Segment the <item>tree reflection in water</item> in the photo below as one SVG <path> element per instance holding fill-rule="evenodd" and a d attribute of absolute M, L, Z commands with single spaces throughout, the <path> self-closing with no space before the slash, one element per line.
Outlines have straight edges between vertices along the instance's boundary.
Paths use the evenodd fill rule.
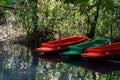
<path fill-rule="evenodd" d="M 35 54 L 32 49 L 29 49 L 24 46 L 21 46 L 17 44 L 13 44 L 1 43 L 5 46 L 1 46 L 2 49 L 1 50 L 2 53 L 6 56 L 4 61 L 2 63 L 4 64 L 0 66 L 2 70 L 1 69 L 1 73 L 0 71 L 1 75 L 0 80 L 2 79 L 3 80 L 29 80 L 27 79 L 31 80 L 35 80 L 36 77 L 35 77 L 37 69 L 38 62 L 38 58 L 33 57 L 34 54 Z"/>
<path fill-rule="evenodd" d="M 49 58 L 47 58 L 44 56 L 40 57 L 45 59 L 49 62 L 46 62 L 41 59 L 40 58 L 33 48 L 28 48 L 22 45 L 14 44 L 0 43 L 0 80 L 119 80 L 120 78 L 120 65 L 115 63 L 106 62 L 96 63 L 88 61 L 81 60 L 73 60 L 64 57 L 60 57 L 60 55 L 56 56 L 50 56 L 52 57 L 45 55 Z M 54 64 L 50 62 L 51 60 L 55 62 Z M 102 71 L 102 75 L 101 73 L 100 71 Z M 65 58 L 65 60 L 63 59 Z"/>

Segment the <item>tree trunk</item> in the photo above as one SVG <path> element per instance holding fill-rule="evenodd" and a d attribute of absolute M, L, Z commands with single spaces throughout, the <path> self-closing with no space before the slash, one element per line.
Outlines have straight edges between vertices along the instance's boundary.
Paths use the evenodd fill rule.
<path fill-rule="evenodd" d="M 90 32 L 86 35 L 90 38 L 93 38 L 95 35 L 95 31 L 97 23 L 98 18 L 99 16 L 99 12 L 100 8 L 101 0 L 98 0 L 97 4 L 96 2 L 96 13 L 94 17 L 94 20 L 90 23 L 90 27 L 91 25 Z"/>
<path fill-rule="evenodd" d="M 34 27 L 33 31 L 34 39 L 34 47 L 37 47 L 39 45 L 37 44 L 39 40 L 38 39 L 39 35 L 38 37 L 38 17 L 37 13 L 38 9 L 37 4 L 38 4 L 38 0 L 34 0 L 34 1 L 31 2 L 36 4 L 32 5 L 34 4 L 30 5 L 32 6 L 33 16 L 32 15 L 32 20 Z"/>
<path fill-rule="evenodd" d="M 38 20 L 37 11 L 38 7 L 37 6 L 38 0 L 34 0 L 34 4 L 35 3 L 33 7 L 32 8 L 33 13 L 32 20 L 32 21 L 34 25 L 34 31 L 36 32 L 38 28 Z"/>

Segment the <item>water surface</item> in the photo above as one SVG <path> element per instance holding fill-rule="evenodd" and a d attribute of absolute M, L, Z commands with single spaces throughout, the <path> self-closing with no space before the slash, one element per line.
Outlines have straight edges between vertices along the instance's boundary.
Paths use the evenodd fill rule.
<path fill-rule="evenodd" d="M 120 64 L 119 62 L 115 62 L 97 61 L 93 61 L 78 59 L 73 59 L 75 58 L 69 59 L 68 57 L 59 55 L 44 55 L 38 56 L 38 53 L 31 48 L 28 48 L 25 46 L 17 44 L 13 44 L 0 42 L 0 80 L 120 80 Z"/>

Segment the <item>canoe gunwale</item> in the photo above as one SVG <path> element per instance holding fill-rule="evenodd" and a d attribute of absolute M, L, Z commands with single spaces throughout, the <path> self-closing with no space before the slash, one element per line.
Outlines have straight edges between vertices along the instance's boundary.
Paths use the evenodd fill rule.
<path fill-rule="evenodd" d="M 110 45 L 110 44 L 98 47 L 94 48 L 88 48 L 87 51 L 89 52 L 81 54 L 82 57 L 93 58 L 102 58 L 100 59 L 105 58 L 111 58 L 112 59 L 113 58 L 120 57 L 120 42 L 116 42 L 118 43 L 114 43 Z"/>
<path fill-rule="evenodd" d="M 83 45 L 87 45 L 92 43 L 93 44 L 98 44 L 98 41 L 102 40 L 106 40 L 107 41 L 101 44 L 99 42 L 100 46 L 102 45 L 109 44 L 112 42 L 108 39 L 100 39 L 102 38 L 98 39 L 100 38 L 92 40 L 91 41 L 79 44 L 72 46 L 74 47 L 78 47 L 79 48 Z M 93 46 L 92 44 L 91 46 Z"/>
<path fill-rule="evenodd" d="M 65 42 L 61 44 L 58 44 L 58 45 L 51 43 L 53 42 L 57 42 L 62 41 L 60 40 L 59 40 L 48 42 L 42 43 L 43 48 L 44 46 L 49 47 L 55 47 L 68 45 L 73 44 L 80 43 L 87 40 L 88 38 L 89 37 L 81 36 L 79 37 L 78 35 L 77 38 L 82 38 L 80 40 L 74 41 L 71 42 L 71 41 L 67 43 Z M 66 37 L 65 39 L 61 39 L 64 41 L 65 40 L 67 40 L 72 39 L 70 38 L 67 39 Z M 73 38 L 75 37 L 71 37 Z"/>
<path fill-rule="evenodd" d="M 100 38 L 92 40 L 91 41 L 79 44 L 71 46 L 69 46 L 69 52 L 75 51 L 79 52 L 77 54 L 79 53 L 79 55 L 83 53 L 83 52 L 87 52 L 87 48 L 92 47 L 102 46 L 103 45 L 111 43 L 109 39 L 103 39 Z M 103 40 L 103 44 L 102 41 L 100 45 L 100 42 L 98 46 L 98 41 L 101 41 L 99 40 Z M 76 56 L 76 53 L 73 53 L 72 55 L 75 54 Z M 101 50 L 97 50 L 100 52 L 101 52 Z M 69 54 L 67 55 L 71 55 L 71 53 Z M 66 52 L 62 53 L 65 54 L 65 53 Z M 95 44 L 96 44 L 97 45 L 95 45 Z M 94 46 L 93 46 L 93 45 L 94 45 Z"/>
<path fill-rule="evenodd" d="M 88 39 L 88 37 L 86 37 L 82 39 L 74 42 L 71 42 L 58 45 L 61 46 L 72 44 L 79 43 L 84 41 Z"/>
<path fill-rule="evenodd" d="M 68 49 L 68 46 L 74 45 L 79 43 L 86 42 L 86 41 L 92 40 L 89 38 L 85 36 L 75 36 L 75 37 L 69 37 L 69 38 L 65 38 L 61 40 L 51 41 L 50 42 L 46 42 L 41 44 L 41 46 L 40 49 L 38 49 L 38 50 L 36 49 L 38 52 L 57 52 L 57 51 L 62 51 L 62 50 L 65 50 Z M 46 50 L 41 48 L 51 48 Z M 58 42 L 55 44 L 55 42 Z M 72 39 L 72 41 L 70 39 Z M 66 40 L 68 40 L 68 42 Z M 63 43 L 61 43 L 63 41 Z M 65 39 L 65 42 L 64 42 Z M 60 41 L 60 43 L 59 42 Z M 54 43 L 54 44 L 53 44 Z M 61 44 L 60 43 L 61 43 Z"/>

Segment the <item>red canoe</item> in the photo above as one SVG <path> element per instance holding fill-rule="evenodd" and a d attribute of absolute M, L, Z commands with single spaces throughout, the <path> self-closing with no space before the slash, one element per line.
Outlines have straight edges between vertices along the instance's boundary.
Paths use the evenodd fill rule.
<path fill-rule="evenodd" d="M 35 51 L 47 53 L 50 52 L 55 52 L 62 51 L 68 49 L 68 46 L 75 45 L 76 44 L 85 42 L 91 40 L 91 39 L 85 36 L 77 36 L 73 37 L 70 37 L 59 40 L 49 42 L 43 43 L 42 42 L 42 47 L 34 49 L 37 50 Z"/>
<path fill-rule="evenodd" d="M 111 44 L 98 47 L 94 48 L 89 48 L 87 49 L 87 53 L 84 53 L 80 55 L 83 57 L 96 59 L 102 58 L 103 59 L 109 59 L 116 58 L 120 57 L 120 42 L 116 42 L 116 43 Z"/>

